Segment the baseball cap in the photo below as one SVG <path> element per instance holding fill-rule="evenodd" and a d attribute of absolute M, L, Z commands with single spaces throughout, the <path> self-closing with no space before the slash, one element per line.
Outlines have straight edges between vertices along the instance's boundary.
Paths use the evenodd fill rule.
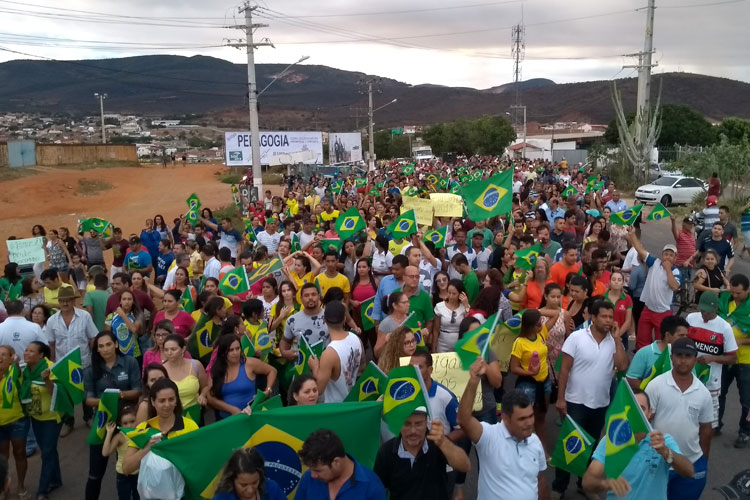
<path fill-rule="evenodd" d="M 428 414 L 427 409 L 425 406 L 420 406 L 415 408 L 412 414 L 421 414 L 426 415 Z"/>
<path fill-rule="evenodd" d="M 590 209 L 585 211 L 585 213 L 594 217 L 598 217 L 600 216 L 600 212 L 598 210 L 594 209 Z"/>
<path fill-rule="evenodd" d="M 695 221 L 692 217 L 688 216 L 683 219 L 683 223 L 693 225 L 695 225 Z"/>
<path fill-rule="evenodd" d="M 130 236 L 129 243 L 132 244 L 140 244 L 141 242 L 140 238 L 137 236 L 132 236 L 131 238 Z"/>
<path fill-rule="evenodd" d="M 671 251 L 675 253 L 677 253 L 677 249 L 675 245 L 673 244 L 668 244 L 663 247 L 662 252 L 667 251 Z"/>
<path fill-rule="evenodd" d="M 698 305 L 698 309 L 703 312 L 712 313 L 718 311 L 718 295 L 714 292 L 707 291 L 702 293 Z"/>
<path fill-rule="evenodd" d="M 706 205 L 707 207 L 714 206 L 718 204 L 718 200 L 717 196 L 713 195 L 711 195 L 707 197 L 706 201 Z"/>
<path fill-rule="evenodd" d="M 671 354 L 679 354 L 697 356 L 698 352 L 695 342 L 691 339 L 687 337 L 683 337 L 675 341 L 671 346 Z"/>
<path fill-rule="evenodd" d="M 326 323 L 335 324 L 342 324 L 345 320 L 346 308 L 341 302 L 337 301 L 332 301 L 325 306 L 324 314 L 324 318 Z"/>

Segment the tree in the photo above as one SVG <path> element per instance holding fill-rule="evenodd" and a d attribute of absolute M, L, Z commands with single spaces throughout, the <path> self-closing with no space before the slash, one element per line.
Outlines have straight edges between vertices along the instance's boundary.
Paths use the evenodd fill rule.
<path fill-rule="evenodd" d="M 672 148 L 676 145 L 707 146 L 716 143 L 716 132 L 713 126 L 699 113 L 688 106 L 668 104 L 661 107 L 662 130 L 657 142 L 658 147 L 667 149 Z"/>
<path fill-rule="evenodd" d="M 408 136 L 404 135 L 391 135 L 390 139 L 389 148 L 389 158 L 406 158 L 411 157 L 411 153 L 409 144 L 409 140 Z"/>
<path fill-rule="evenodd" d="M 717 137 L 725 136 L 730 143 L 737 144 L 741 142 L 743 138 L 750 138 L 750 120 L 735 118 L 725 118 L 716 129 Z"/>
<path fill-rule="evenodd" d="M 438 123 L 427 128 L 423 133 L 422 138 L 431 148 L 435 156 L 439 156 L 446 152 L 451 152 L 447 143 L 447 137 L 446 124 Z"/>
<path fill-rule="evenodd" d="M 750 137 L 745 136 L 736 143 L 731 143 L 726 136 L 722 136 L 719 142 L 706 148 L 701 152 L 685 155 L 672 164 L 678 169 L 687 175 L 707 180 L 716 171 L 723 184 L 732 193 L 732 197 L 736 197 L 750 182 Z"/>
<path fill-rule="evenodd" d="M 424 141 L 431 147 L 434 154 L 438 156 L 446 152 L 455 152 L 459 154 L 472 155 L 476 153 L 485 154 L 502 154 L 506 148 L 516 137 L 510 122 L 505 117 L 487 115 L 475 120 L 460 119 L 450 123 L 443 123 L 430 126 L 423 134 Z"/>
<path fill-rule="evenodd" d="M 516 138 L 516 134 L 508 120 L 503 117 L 497 116 L 489 116 L 485 115 L 472 123 L 472 141 L 475 147 L 477 153 L 487 155 L 501 155 L 512 141 Z"/>
<path fill-rule="evenodd" d="M 607 144 L 618 146 L 620 141 L 618 127 L 616 118 L 613 118 L 609 123 L 606 131 L 603 137 Z M 635 118 L 635 113 L 630 113 L 626 115 L 627 124 L 630 126 Z"/>
<path fill-rule="evenodd" d="M 374 151 L 376 158 L 381 159 L 390 158 L 390 142 L 391 136 L 390 131 L 381 130 L 374 133 Z"/>

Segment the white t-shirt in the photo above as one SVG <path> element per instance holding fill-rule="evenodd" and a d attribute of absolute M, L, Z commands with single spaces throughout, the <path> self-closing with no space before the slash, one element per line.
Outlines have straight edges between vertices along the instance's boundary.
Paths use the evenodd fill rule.
<path fill-rule="evenodd" d="M 204 269 L 203 275 L 207 278 L 214 278 L 218 279 L 220 273 L 221 265 L 220 261 L 215 257 L 211 257 L 206 263 Z"/>
<path fill-rule="evenodd" d="M 607 335 L 600 344 L 594 338 L 589 328 L 574 331 L 565 341 L 561 351 L 571 356 L 573 360 L 565 392 L 565 401 L 578 404 L 582 404 L 590 408 L 595 409 L 608 406 L 610 401 L 610 390 L 614 367 L 615 341 L 611 335 Z"/>
<path fill-rule="evenodd" d="M 700 312 L 695 312 L 688 315 L 686 319 L 690 326 L 688 336 L 695 341 L 699 353 L 711 355 L 721 355 L 737 351 L 738 347 L 733 332 L 731 325 L 725 320 L 717 316 L 708 322 L 704 322 L 703 318 Z M 710 390 L 719 390 L 721 386 L 722 365 L 718 363 L 710 363 L 710 374 L 705 386 Z"/>
<path fill-rule="evenodd" d="M 456 310 L 449 310 L 444 301 L 438 303 L 434 308 L 435 320 L 440 321 L 440 332 L 438 340 L 437 353 L 453 352 L 455 344 L 458 339 L 458 334 L 460 323 L 468 313 L 461 304 Z"/>
<path fill-rule="evenodd" d="M 622 268 L 624 270 L 630 270 L 640 265 L 638 258 L 638 253 L 635 247 L 631 247 L 628 251 L 625 257 Z"/>
<path fill-rule="evenodd" d="M 466 257 L 469 265 L 473 270 L 477 271 L 477 253 L 469 246 L 465 252 L 461 252 L 455 244 L 446 249 L 447 260 L 450 261 L 456 254 L 461 253 Z M 460 280 L 462 276 L 454 267 L 451 263 L 447 272 L 449 276 L 449 279 L 456 279 Z"/>
<path fill-rule="evenodd" d="M 19 316 L 10 316 L 0 326 L 0 345 L 7 345 L 12 346 L 21 363 L 24 358 L 24 351 L 32 341 L 39 341 L 45 344 L 49 344 L 46 335 L 44 335 L 40 326 Z"/>
<path fill-rule="evenodd" d="M 670 310 L 673 299 L 674 291 L 669 287 L 666 272 L 662 266 L 662 261 L 649 253 L 645 262 L 649 269 L 641 296 L 641 300 L 650 311 L 657 313 L 663 313 Z M 681 281 L 681 275 L 679 270 L 676 266 L 672 266 L 672 273 L 679 284 Z"/>
<path fill-rule="evenodd" d="M 538 474 L 546 469 L 546 459 L 544 450 L 538 437 L 534 434 L 521 442 L 512 437 L 502 422 L 493 425 L 482 421 L 482 434 L 476 446 L 479 461 L 482 465 L 479 471 L 477 500 L 538 500 Z"/>
<path fill-rule="evenodd" d="M 314 240 L 315 236 L 313 233 L 308 234 L 303 231 L 299 231 L 300 232 L 296 233 L 297 236 L 300 244 L 300 248 L 304 248 L 307 244 Z"/>
<path fill-rule="evenodd" d="M 390 273 L 393 259 L 393 255 L 389 251 L 381 252 L 375 250 L 372 254 L 372 268 L 374 272 L 383 273 Z"/>
<path fill-rule="evenodd" d="M 512 190 L 513 194 L 519 194 L 522 187 L 523 183 L 519 180 L 513 182 Z"/>

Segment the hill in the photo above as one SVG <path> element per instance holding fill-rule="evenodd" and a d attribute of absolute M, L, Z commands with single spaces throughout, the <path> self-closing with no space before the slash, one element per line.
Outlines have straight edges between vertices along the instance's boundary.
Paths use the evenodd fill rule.
<path fill-rule="evenodd" d="M 106 111 L 164 117 L 203 114 L 199 121 L 219 126 L 240 127 L 247 124 L 246 66 L 204 56 L 187 57 L 164 55 L 154 55 L 113 59 L 74 61 L 39 61 L 17 60 L 0 64 L 0 112 L 21 111 L 46 113 L 95 114 L 99 111 L 93 92 L 107 92 Z M 352 129 L 365 126 L 367 119 L 367 98 L 358 82 L 368 75 L 317 65 L 299 65 L 282 77 L 260 99 L 261 127 L 268 129 Z M 398 102 L 377 113 L 377 128 L 404 125 L 418 125 L 506 112 L 515 99 L 512 83 L 483 90 L 432 85 L 411 85 L 382 77 L 377 86 L 379 92 L 374 98 L 376 107 L 396 98 Z M 528 121 L 548 121 L 557 120 L 608 123 L 614 114 L 610 96 L 611 81 L 598 81 L 558 84 L 546 79 L 523 81 L 522 102 L 527 105 Z M 662 102 L 688 105 L 711 119 L 719 120 L 728 116 L 750 118 L 750 83 L 688 73 L 668 73 L 654 76 L 652 87 L 655 96 L 662 85 Z M 260 65 L 256 69 L 260 90 L 286 67 L 279 64 Z M 627 111 L 635 108 L 636 79 L 618 80 Z"/>

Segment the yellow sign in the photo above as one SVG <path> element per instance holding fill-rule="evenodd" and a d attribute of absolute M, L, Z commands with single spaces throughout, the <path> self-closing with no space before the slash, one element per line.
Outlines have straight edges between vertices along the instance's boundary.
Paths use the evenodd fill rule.
<path fill-rule="evenodd" d="M 462 199 L 459 195 L 448 193 L 431 193 L 430 195 L 435 217 L 461 217 L 463 214 L 463 208 Z"/>
<path fill-rule="evenodd" d="M 505 327 L 501 325 L 499 326 L 496 334 L 492 338 L 491 348 L 494 352 L 496 354 L 501 371 L 505 372 L 509 371 L 510 360 L 513 344 L 517 336 Z"/>
<path fill-rule="evenodd" d="M 454 351 L 447 353 L 432 353 L 433 367 L 432 379 L 448 388 L 452 392 L 454 393 L 460 402 L 470 377 L 469 371 L 464 371 L 461 367 L 460 359 Z M 480 411 L 482 408 L 482 393 L 480 384 L 477 388 L 474 400 L 473 411 Z M 410 361 L 410 357 L 400 357 L 400 366 L 408 365 Z"/>
<path fill-rule="evenodd" d="M 409 210 L 414 209 L 418 224 L 422 226 L 432 226 L 433 218 L 433 205 L 431 199 L 426 199 L 414 197 L 403 197 L 402 200 L 403 204 L 401 208 L 401 214 Z"/>

